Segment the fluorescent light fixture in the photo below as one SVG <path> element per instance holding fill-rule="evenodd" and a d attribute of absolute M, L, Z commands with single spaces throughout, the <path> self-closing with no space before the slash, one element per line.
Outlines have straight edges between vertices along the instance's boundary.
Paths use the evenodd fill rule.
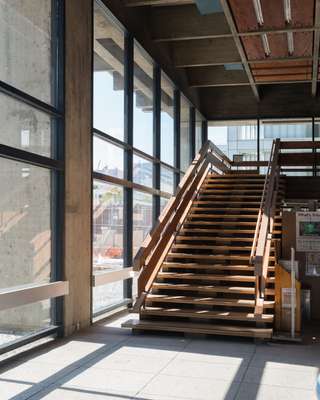
<path fill-rule="evenodd" d="M 257 20 L 257 21 L 260 26 L 264 25 L 264 21 L 262 11 L 260 0 L 253 0 L 253 4 Z"/>
<path fill-rule="evenodd" d="M 284 11 L 284 15 L 286 23 L 290 24 L 292 22 L 291 5 L 291 1 L 289 0 L 283 0 Z"/>
<path fill-rule="evenodd" d="M 220 0 L 196 0 L 195 2 L 200 14 L 205 15 L 214 13 L 218 13 L 223 12 L 222 6 L 221 5 Z"/>
<path fill-rule="evenodd" d="M 224 64 L 224 68 L 227 72 L 228 71 L 243 70 L 243 65 L 240 63 L 235 63 L 233 64 Z"/>
<path fill-rule="evenodd" d="M 293 32 L 287 32 L 288 49 L 288 52 L 290 56 L 293 55 L 294 51 L 294 45 Z"/>
<path fill-rule="evenodd" d="M 267 34 L 262 34 L 261 37 L 262 42 L 264 50 L 266 56 L 269 57 L 271 54 L 271 52 L 268 40 Z"/>

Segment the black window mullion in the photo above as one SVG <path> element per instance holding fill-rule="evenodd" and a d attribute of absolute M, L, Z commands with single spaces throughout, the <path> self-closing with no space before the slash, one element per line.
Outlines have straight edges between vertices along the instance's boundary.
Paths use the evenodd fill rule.
<path fill-rule="evenodd" d="M 174 93 L 174 166 L 179 170 L 181 169 L 180 146 L 181 142 L 180 125 L 180 111 L 181 99 L 181 95 L 179 90 L 175 90 Z M 180 173 L 176 171 L 175 175 L 175 179 L 174 183 L 175 187 L 177 187 L 180 181 Z"/>
<path fill-rule="evenodd" d="M 203 120 L 202 123 L 201 131 L 202 135 L 202 145 L 201 147 L 207 142 L 208 138 L 208 122 L 207 120 Z"/>
<path fill-rule="evenodd" d="M 161 87 L 161 70 L 159 66 L 155 66 L 153 76 L 153 157 L 158 160 L 160 160 L 161 152 Z M 153 162 L 153 188 L 160 190 L 160 177 L 161 179 L 160 162 Z M 160 213 L 160 197 L 156 195 L 153 195 L 153 218 L 154 224 L 157 219 Z"/>
<path fill-rule="evenodd" d="M 194 107 L 190 107 L 189 112 L 189 144 L 190 142 L 189 150 L 189 165 L 195 157 L 196 142 L 195 131 L 196 116 L 196 112 Z"/>
<path fill-rule="evenodd" d="M 132 149 L 133 143 L 133 81 L 134 69 L 133 71 L 134 43 L 133 36 L 127 32 L 125 36 L 124 45 L 124 128 L 124 134 L 125 142 L 130 146 L 125 150 L 124 159 L 124 178 L 127 180 L 132 182 L 133 178 L 133 153 Z M 124 246 L 124 268 L 132 266 L 133 226 L 133 192 L 132 188 L 126 187 L 124 190 L 124 207 L 123 212 L 124 230 L 123 234 Z M 124 293 L 127 298 L 132 298 L 132 279 L 124 280 Z"/>

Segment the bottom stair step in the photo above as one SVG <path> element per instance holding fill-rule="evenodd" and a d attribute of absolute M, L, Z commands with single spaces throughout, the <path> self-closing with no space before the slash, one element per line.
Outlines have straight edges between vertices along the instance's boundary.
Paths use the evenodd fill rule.
<path fill-rule="evenodd" d="M 207 319 L 216 319 L 225 320 L 244 321 L 257 322 L 272 323 L 274 318 L 272 314 L 263 314 L 257 318 L 254 313 L 241 312 L 227 311 L 214 311 L 202 309 L 195 310 L 195 309 L 166 308 L 158 307 L 147 307 L 141 309 L 140 312 L 141 316 L 145 315 L 173 317 L 198 318 Z"/>
<path fill-rule="evenodd" d="M 149 294 L 146 299 L 146 304 L 159 302 L 160 303 L 176 303 L 198 305 L 225 306 L 232 307 L 248 307 L 255 308 L 255 300 L 245 299 L 236 299 L 232 298 L 230 299 L 226 298 L 206 297 L 198 297 L 178 295 L 167 295 Z M 274 308 L 274 301 L 268 301 L 264 300 L 264 308 Z"/>
<path fill-rule="evenodd" d="M 152 331 L 180 332 L 185 333 L 207 334 L 214 335 L 235 336 L 252 337 L 254 338 L 271 339 L 273 331 L 271 328 L 259 328 L 245 327 L 226 325 L 228 326 L 213 324 L 206 324 L 196 323 L 159 321 L 129 320 L 122 324 L 122 327 L 130 328 L 136 331 L 140 330 L 143 331 L 147 330 Z"/>

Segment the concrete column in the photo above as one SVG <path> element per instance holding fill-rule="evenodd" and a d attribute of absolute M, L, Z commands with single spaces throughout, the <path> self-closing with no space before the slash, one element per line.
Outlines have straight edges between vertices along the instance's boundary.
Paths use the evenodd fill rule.
<path fill-rule="evenodd" d="M 87 0 L 69 0 L 65 2 L 66 12 L 65 30 L 66 34 L 65 73 L 65 189 L 65 251 L 64 264 L 65 278 L 70 284 L 70 294 L 66 297 L 64 305 L 64 316 L 65 334 L 69 335 L 78 329 L 84 328 L 90 325 L 91 305 L 91 196 L 92 141 L 91 137 L 92 111 L 91 99 L 92 93 L 92 2 Z"/>

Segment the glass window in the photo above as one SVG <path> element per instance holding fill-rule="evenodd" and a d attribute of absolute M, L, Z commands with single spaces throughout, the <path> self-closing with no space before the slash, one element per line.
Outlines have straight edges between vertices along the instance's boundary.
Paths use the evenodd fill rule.
<path fill-rule="evenodd" d="M 133 158 L 133 180 L 134 182 L 145 186 L 152 187 L 153 177 L 152 164 L 153 163 L 143 158 L 136 155 L 134 155 Z"/>
<path fill-rule="evenodd" d="M 283 141 L 289 140 L 298 141 L 312 141 L 312 120 L 302 119 L 299 120 L 296 119 L 292 120 L 260 120 L 260 159 L 263 160 L 269 161 L 270 155 L 271 146 L 274 139 L 279 138 Z M 298 149 L 298 152 L 309 151 L 309 150 Z M 290 152 L 294 152 L 291 149 Z"/>
<path fill-rule="evenodd" d="M 161 83 L 161 160 L 166 163 L 170 165 L 174 165 L 174 86 L 166 76 L 162 72 Z"/>
<path fill-rule="evenodd" d="M 257 161 L 257 124 L 256 120 L 249 120 L 247 121 L 233 121 L 211 122 L 208 125 L 208 139 L 210 140 L 218 147 L 232 160 L 234 155 L 242 155 L 244 161 Z"/>
<path fill-rule="evenodd" d="M 1 187 L 0 220 L 0 288 L 3 288 L 32 283 L 49 282 L 51 278 L 52 245 L 51 230 L 51 174 L 50 170 L 6 159 L 0 158 L 0 175 Z M 0 327 L 3 323 L 0 319 Z"/>
<path fill-rule="evenodd" d="M 48 300 L 45 300 L 40 302 L 25 305 L 0 311 L 0 323 L 1 327 L 0 332 L 0 345 L 8 345 L 12 342 L 17 340 L 22 339 L 26 336 L 31 335 L 49 327 L 55 324 L 52 318 L 52 301 Z"/>
<path fill-rule="evenodd" d="M 117 281 L 101 286 L 93 287 L 93 294 L 92 292 L 93 297 L 92 302 L 93 300 L 93 311 L 92 309 L 94 315 L 100 312 L 106 312 L 108 308 L 117 305 L 121 304 L 124 300 L 124 288 L 123 281 Z"/>
<path fill-rule="evenodd" d="M 152 227 L 153 216 L 152 215 L 152 195 L 142 192 L 133 189 L 133 257 L 137 253 L 144 239 L 149 232 Z"/>
<path fill-rule="evenodd" d="M 196 112 L 196 116 L 195 135 L 195 150 L 196 154 L 199 152 L 202 146 L 202 126 L 203 118 L 201 114 L 197 111 Z"/>
<path fill-rule="evenodd" d="M 167 204 L 169 200 L 169 199 L 164 197 L 160 197 L 160 212 L 162 212 Z"/>
<path fill-rule="evenodd" d="M 123 140 L 124 136 L 124 34 L 108 15 L 102 7 L 95 3 L 94 8 L 94 64 L 93 83 L 94 87 L 93 102 L 93 127 L 106 133 L 118 139 Z"/>
<path fill-rule="evenodd" d="M 51 157 L 52 128 L 54 124 L 54 120 L 48 115 L 39 111 L 34 108 L 23 103 L 15 100 L 9 96 L 0 94 L 0 119 L 1 123 L 0 132 L 0 143 L 44 156 Z"/>
<path fill-rule="evenodd" d="M 53 55 L 54 45 L 52 35 L 52 22 L 51 17 L 54 13 L 51 5 L 55 3 L 50 0 L 35 0 L 31 1 L 0 1 L 0 80 L 5 82 L 45 102 L 54 104 L 55 100 L 53 97 L 55 84 L 52 80 L 55 74 L 51 67 L 54 65 Z"/>
<path fill-rule="evenodd" d="M 191 162 L 190 157 L 190 145 L 191 147 L 190 140 L 190 104 L 184 96 L 181 96 L 180 120 L 180 146 L 181 170 L 186 171 L 189 166 Z"/>
<path fill-rule="evenodd" d="M 98 273 L 112 271 L 123 267 L 123 189 L 122 187 L 95 180 L 93 184 L 93 274 Z"/>
<path fill-rule="evenodd" d="M 171 170 L 165 167 L 161 166 L 161 178 L 160 183 L 161 183 L 160 187 L 161 191 L 167 192 L 168 193 L 173 194 L 174 190 L 174 172 Z"/>
<path fill-rule="evenodd" d="M 123 178 L 124 172 L 123 173 L 124 157 L 124 153 L 123 149 L 108 142 L 94 135 L 93 146 L 93 167 L 94 171 L 107 175 L 120 178 Z"/>
<path fill-rule="evenodd" d="M 133 138 L 134 147 L 142 151 L 151 155 L 153 154 L 153 64 L 138 44 L 136 43 L 134 47 L 134 115 Z"/>

